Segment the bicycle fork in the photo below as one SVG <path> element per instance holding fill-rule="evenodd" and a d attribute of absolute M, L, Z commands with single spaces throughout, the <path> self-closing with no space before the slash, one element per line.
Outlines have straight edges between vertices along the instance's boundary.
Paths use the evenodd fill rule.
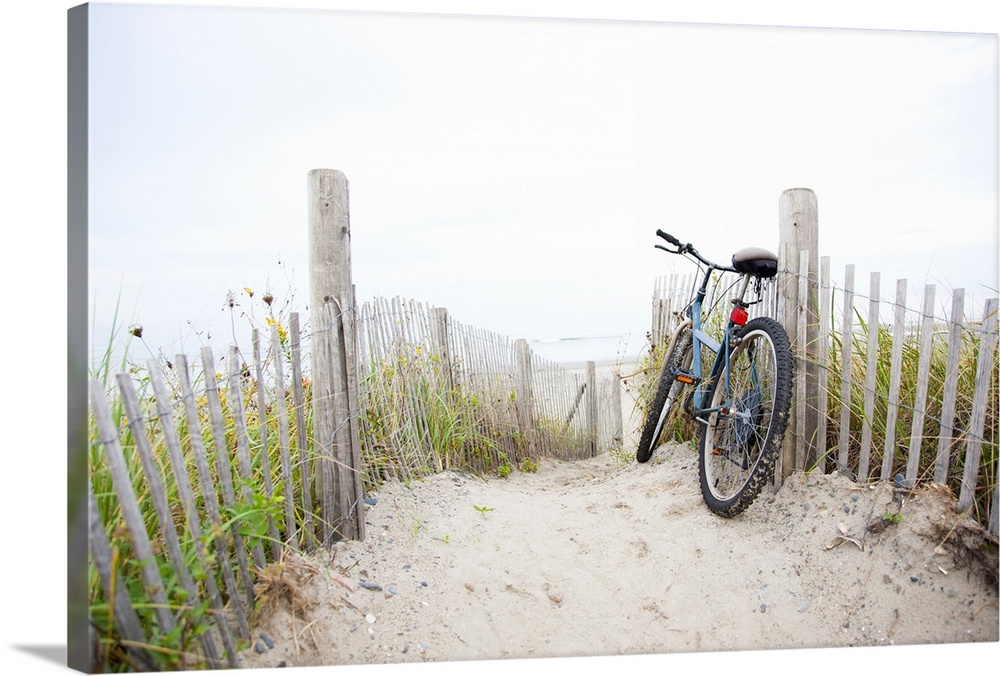
<path fill-rule="evenodd" d="M 732 354 L 742 341 L 738 333 L 745 325 L 748 319 L 744 298 L 750 282 L 750 276 L 745 276 L 739 293 L 733 300 L 733 307 L 723 340 L 716 351 L 716 359 L 709 380 L 699 385 L 696 391 L 696 421 L 708 427 L 712 415 L 733 418 L 733 427 L 724 426 L 726 439 L 713 439 L 713 454 L 723 456 L 738 463 L 743 470 L 748 469 L 752 442 L 756 425 L 755 414 L 763 398 L 761 390 L 754 345 L 748 345 L 747 350 L 751 386 L 736 403 L 731 398 Z M 717 380 L 720 369 L 723 381 L 719 386 L 723 387 L 723 397 L 718 406 L 710 406 L 711 384 Z"/>

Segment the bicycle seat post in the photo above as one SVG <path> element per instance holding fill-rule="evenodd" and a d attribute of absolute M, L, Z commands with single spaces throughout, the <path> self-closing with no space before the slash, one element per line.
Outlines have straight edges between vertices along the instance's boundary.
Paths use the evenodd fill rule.
<path fill-rule="evenodd" d="M 751 279 L 751 275 L 745 274 L 742 277 L 740 288 L 738 294 L 733 299 L 734 305 L 741 306 L 746 306 L 745 298 Z"/>

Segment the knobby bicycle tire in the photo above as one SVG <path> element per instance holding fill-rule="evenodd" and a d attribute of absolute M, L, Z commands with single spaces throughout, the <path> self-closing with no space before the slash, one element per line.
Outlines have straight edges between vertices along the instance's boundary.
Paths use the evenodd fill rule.
<path fill-rule="evenodd" d="M 773 479 L 776 458 L 787 426 L 791 394 L 793 359 L 789 340 L 782 326 L 771 318 L 755 318 L 747 323 L 739 333 L 730 359 L 729 382 L 729 410 L 712 412 L 703 421 L 699 466 L 700 483 L 704 500 L 711 511 L 722 516 L 731 517 L 741 513 L 755 500 L 764 486 Z M 710 409 L 724 404 L 726 373 L 723 369 L 710 384 Z"/>
<path fill-rule="evenodd" d="M 688 326 L 681 329 L 677 335 L 661 369 L 657 390 L 646 416 L 635 459 L 641 463 L 647 462 L 659 444 L 663 429 L 663 424 L 679 400 L 684 384 L 675 378 L 678 371 L 689 367 L 691 361 L 692 343 L 692 329 Z"/>

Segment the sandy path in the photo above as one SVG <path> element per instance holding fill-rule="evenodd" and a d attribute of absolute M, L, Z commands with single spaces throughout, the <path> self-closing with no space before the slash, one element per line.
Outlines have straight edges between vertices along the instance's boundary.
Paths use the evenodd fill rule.
<path fill-rule="evenodd" d="M 838 476 L 794 476 L 779 493 L 762 496 L 744 515 L 727 521 L 705 509 L 697 485 L 697 457 L 688 445 L 660 449 L 649 464 L 623 463 L 607 456 L 577 462 L 542 461 L 538 472 L 489 481 L 450 472 L 417 483 L 385 485 L 368 511 L 367 541 L 340 543 L 325 560 L 289 561 L 287 577 L 311 607 L 292 612 L 280 603 L 258 623 L 275 648 L 246 652 L 247 666 L 390 663 L 771 649 L 983 642 L 998 642 L 997 590 L 967 548 L 951 545 L 971 533 L 960 527 L 945 539 L 957 520 L 944 496 L 934 491 L 911 496 L 902 504 L 902 520 L 890 522 L 882 533 L 868 533 L 865 526 L 895 508 L 892 487 L 862 488 Z"/>

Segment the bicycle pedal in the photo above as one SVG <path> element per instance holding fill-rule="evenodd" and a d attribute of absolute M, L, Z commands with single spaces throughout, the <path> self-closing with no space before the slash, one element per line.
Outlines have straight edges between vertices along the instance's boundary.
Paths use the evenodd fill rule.
<path fill-rule="evenodd" d="M 699 380 L 693 373 L 681 371 L 678 371 L 675 376 L 675 380 L 687 384 L 695 384 Z"/>

